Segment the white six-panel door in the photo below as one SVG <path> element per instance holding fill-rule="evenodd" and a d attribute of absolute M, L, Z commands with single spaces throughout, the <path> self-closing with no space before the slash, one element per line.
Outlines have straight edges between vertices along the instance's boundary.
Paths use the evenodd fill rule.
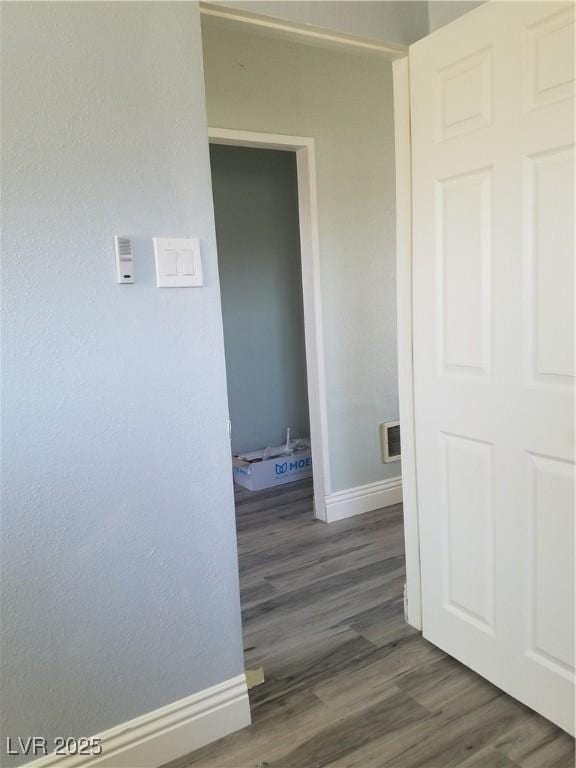
<path fill-rule="evenodd" d="M 549 2 L 490 2 L 410 47 L 413 174 L 413 297 L 414 397 L 422 578 L 423 633 L 427 638 L 523 702 L 573 733 L 574 721 L 574 33 L 574 6 Z"/>

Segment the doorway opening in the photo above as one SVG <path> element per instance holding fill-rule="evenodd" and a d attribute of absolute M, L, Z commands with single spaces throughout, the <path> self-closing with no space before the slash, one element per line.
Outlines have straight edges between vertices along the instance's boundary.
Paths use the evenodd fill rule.
<path fill-rule="evenodd" d="M 310 478 L 312 473 L 306 367 L 298 210 L 298 190 L 295 152 L 212 144 L 210 154 L 217 234 L 220 284 L 225 347 L 233 472 L 235 491 L 241 498 L 257 491 L 276 488 Z"/>
<path fill-rule="evenodd" d="M 383 463 L 380 425 L 398 419 L 394 287 L 394 193 L 392 71 L 380 58 L 296 43 L 272 44 L 266 35 L 252 37 L 211 22 L 203 25 L 208 115 L 212 163 L 219 149 L 258 150 L 289 155 L 296 166 L 297 196 L 306 374 L 313 470 L 314 518 L 310 480 L 252 492 L 236 487 L 235 499 L 245 670 L 249 673 L 263 668 L 264 683 L 255 687 L 250 696 L 254 721 L 268 717 L 279 698 L 299 697 L 314 677 L 328 679 L 351 660 L 376 656 L 380 645 L 412 640 L 417 633 L 404 622 L 403 585 L 405 578 L 399 462 Z M 226 295 L 228 276 L 224 273 L 218 178 L 213 180 L 228 377 L 232 372 L 227 329 Z M 235 217 L 238 228 L 247 224 L 239 209 L 250 202 L 247 186 L 238 185 Z M 281 444 L 286 417 L 274 435 L 248 445 L 246 450 Z M 232 436 L 238 437 L 237 417 L 231 392 Z M 244 452 L 244 446 L 233 439 L 232 453 Z M 241 278 L 232 276 L 228 282 L 238 292 Z M 229 236 L 234 249 L 236 234 L 232 231 Z M 293 62 L 303 69 L 296 77 Z M 314 708 L 323 706 L 312 696 Z"/>
<path fill-rule="evenodd" d="M 279 488 L 312 477 L 314 517 L 326 520 L 325 499 L 329 481 L 318 255 L 316 199 L 313 139 L 220 129 L 209 129 L 211 162 L 221 288 L 235 489 L 241 496 L 256 490 Z"/>

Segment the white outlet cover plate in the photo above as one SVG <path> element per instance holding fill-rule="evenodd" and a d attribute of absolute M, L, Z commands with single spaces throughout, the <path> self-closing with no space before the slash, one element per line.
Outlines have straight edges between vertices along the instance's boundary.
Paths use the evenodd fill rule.
<path fill-rule="evenodd" d="M 157 287 L 198 287 L 203 285 L 202 265 L 201 261 L 200 240 L 196 238 L 153 238 L 154 245 L 157 281 Z"/>

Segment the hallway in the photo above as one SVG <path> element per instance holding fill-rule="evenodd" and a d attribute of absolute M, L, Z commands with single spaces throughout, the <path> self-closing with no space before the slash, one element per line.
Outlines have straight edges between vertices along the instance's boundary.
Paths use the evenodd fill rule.
<path fill-rule="evenodd" d="M 266 682 L 250 691 L 253 725 L 170 765 L 174 768 L 489 768 L 574 768 L 573 739 L 435 647 L 404 623 L 402 591 L 404 582 L 402 505 L 326 525 L 312 519 L 312 482 L 306 481 L 279 489 L 252 493 L 236 488 L 236 504 L 246 669 L 264 666 Z"/>

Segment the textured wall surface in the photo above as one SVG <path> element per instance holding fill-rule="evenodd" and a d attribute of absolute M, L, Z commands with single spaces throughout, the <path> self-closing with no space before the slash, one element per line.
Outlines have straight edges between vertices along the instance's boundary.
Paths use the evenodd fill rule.
<path fill-rule="evenodd" d="M 198 10 L 194 3 L 18 3 L 2 7 L 3 290 L 2 709 L 3 735 L 89 736 L 241 673 L 243 668 L 222 330 L 210 178 Z M 155 286 L 152 236 L 201 236 L 206 287 L 199 289 L 158 290 Z M 136 284 L 116 285 L 112 241 L 114 233 L 134 236 Z"/>
<path fill-rule="evenodd" d="M 317 48 L 224 28 L 221 24 L 209 21 L 203 24 L 208 115 L 211 126 L 315 137 L 316 147 L 320 251 L 330 460 L 333 491 L 350 488 L 399 474 L 398 464 L 381 464 L 378 424 L 398 417 L 395 293 L 395 196 L 392 79 L 391 64 L 379 58 Z"/>
<path fill-rule="evenodd" d="M 291 152 L 212 145 L 210 151 L 215 211 L 230 416 L 232 424 L 232 448 L 235 453 L 281 444 L 285 438 L 285 427 L 292 426 L 292 437 L 309 435 L 301 275 L 296 156 Z"/>
<path fill-rule="evenodd" d="M 309 24 L 329 30 L 390 43 L 409 44 L 419 39 L 428 33 L 428 3 L 420 0 L 248 0 L 217 0 L 217 4 L 224 5 L 301 24 Z"/>

